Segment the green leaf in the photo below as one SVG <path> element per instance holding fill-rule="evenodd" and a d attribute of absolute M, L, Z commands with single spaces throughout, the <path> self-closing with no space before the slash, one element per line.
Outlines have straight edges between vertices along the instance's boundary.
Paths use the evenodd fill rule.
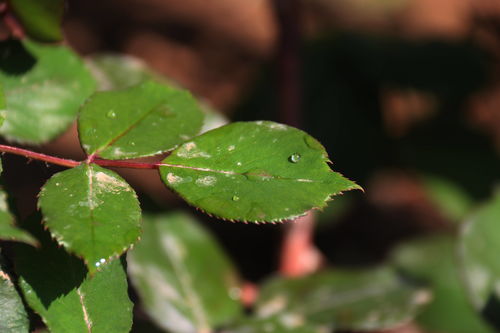
<path fill-rule="evenodd" d="M 451 221 L 459 221 L 467 215 L 473 205 L 473 199 L 457 184 L 444 178 L 433 176 L 428 176 L 424 178 L 423 186 L 430 199 L 437 207 L 443 215 L 445 217 Z"/>
<path fill-rule="evenodd" d="M 258 222 L 291 219 L 304 214 L 308 209 L 324 207 L 331 196 L 352 189 L 361 189 L 355 183 L 332 171 L 327 164 L 328 158 L 324 147 L 316 140 L 304 132 L 288 126 L 266 121 L 233 123 L 208 132 L 185 143 L 173 151 L 171 155 L 164 159 L 160 171 L 163 182 L 178 193 L 191 204 L 211 214 L 226 219 Z"/>
<path fill-rule="evenodd" d="M 128 183 L 114 172 L 92 164 L 83 164 L 77 167 L 56 174 L 45 184 L 40 193 L 39 204 L 44 215 L 44 222 L 54 237 L 66 248 L 84 259 L 91 274 L 102 267 L 108 260 L 121 254 L 137 241 L 140 234 L 140 207 L 135 193 Z"/>
<path fill-rule="evenodd" d="M 496 328 L 500 328 L 500 323 L 498 320 L 498 310 L 500 306 L 500 263 L 498 259 L 498 254 L 500 250 L 500 192 L 497 192 L 492 199 L 479 209 L 462 225 L 459 239 L 461 274 L 469 292 L 469 295 L 475 308 L 483 314 Z"/>
<path fill-rule="evenodd" d="M 62 40 L 62 30 L 61 28 L 64 11 L 64 0 L 9 0 L 9 3 L 13 11 L 22 24 L 27 34 L 31 37 L 44 42 L 52 42 Z"/>
<path fill-rule="evenodd" d="M 15 226 L 13 217 L 8 210 L 7 199 L 6 193 L 0 188 L 0 240 L 11 241 L 17 241 L 22 242 L 33 245 L 37 245 L 37 242 L 30 234 L 23 230 Z"/>
<path fill-rule="evenodd" d="M 6 103 L 4 91 L 3 86 L 0 82 L 0 127 L 3 123 L 5 118 L 5 113 Z M 0 171 L 1 173 L 1 169 Z"/>
<path fill-rule="evenodd" d="M 288 316 L 284 316 L 277 318 L 249 318 L 232 325 L 228 328 L 221 331 L 221 333 L 319 333 L 330 332 L 327 327 L 309 327 L 300 317 L 299 321 L 296 321 L 297 318 L 292 315 Z"/>
<path fill-rule="evenodd" d="M 145 63 L 139 59 L 128 55 L 114 54 L 98 54 L 87 58 L 87 64 L 97 81 L 98 82 L 99 90 L 111 90 L 127 88 L 138 84 L 146 80 L 157 78 L 153 71 L 149 69 Z"/>
<path fill-rule="evenodd" d="M 169 150 L 199 132 L 203 121 L 203 116 L 195 100 L 188 92 L 150 81 L 123 90 L 100 92 L 95 93 L 81 109 L 78 126 L 80 138 L 83 148 L 89 155 L 94 154 L 107 159 L 124 159 L 155 155 Z"/>
<path fill-rule="evenodd" d="M 311 325 L 329 327 L 342 330 L 379 330 L 391 328 L 412 319 L 421 305 L 428 301 L 429 293 L 424 289 L 419 289 L 398 277 L 392 270 L 385 268 L 363 271 L 328 271 L 305 277 L 296 279 L 277 278 L 266 283 L 261 290 L 256 309 L 257 316 L 263 318 L 274 317 L 281 321 L 307 322 Z"/>
<path fill-rule="evenodd" d="M 43 246 L 38 249 L 25 245 L 18 245 L 15 258 L 16 270 L 20 277 L 20 286 L 27 302 L 42 318 L 52 333 L 100 333 L 125 333 L 129 332 L 132 324 L 132 304 L 128 297 L 128 289 L 125 271 L 120 260 L 114 260 L 90 278 L 82 261 L 75 257 L 68 254 L 65 250 L 50 239 L 50 234 L 42 231 L 38 218 L 30 221 L 38 223 L 37 233 Z"/>
<path fill-rule="evenodd" d="M 222 250 L 211 236 L 191 217 L 182 213 L 173 213 L 165 215 L 151 216 L 144 219 L 144 232 L 140 242 L 128 254 L 128 269 L 130 277 L 140 296 L 145 310 L 158 325 L 174 333 L 195 332 L 209 332 L 215 327 L 233 319 L 242 311 L 241 306 L 236 298 L 239 291 L 238 283 L 234 269 Z"/>
<path fill-rule="evenodd" d="M 452 237 L 441 235 L 414 240 L 403 244 L 397 248 L 392 255 L 392 261 L 397 269 L 412 279 L 427 283 L 432 290 L 433 295 L 432 300 L 418 316 L 416 320 L 421 327 L 431 332 L 476 333 L 492 333 L 492 331 L 474 310 L 471 306 L 467 298 L 466 292 L 460 280 L 455 251 L 456 243 Z"/>
<path fill-rule="evenodd" d="M 5 333 L 29 333 L 29 323 L 25 309 L 21 299 L 9 275 L 4 271 L 3 267 L 0 267 L 0 332 Z M 0 265 L 1 263 L 1 256 L 0 258 Z"/>
<path fill-rule="evenodd" d="M 44 143 L 61 134 L 74 120 L 80 105 L 94 90 L 95 82 L 84 65 L 74 53 L 64 46 L 45 46 L 26 40 L 22 44 L 18 41 L 8 41 L 0 42 L 0 79 L 4 88 L 7 107 L 5 111 L 6 117 L 4 124 L 0 129 L 0 133 L 10 140 L 28 143 Z"/>

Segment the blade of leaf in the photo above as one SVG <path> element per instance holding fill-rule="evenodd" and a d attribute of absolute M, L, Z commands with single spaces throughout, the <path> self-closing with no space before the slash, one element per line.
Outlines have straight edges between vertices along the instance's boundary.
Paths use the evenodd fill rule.
<path fill-rule="evenodd" d="M 94 90 L 95 84 L 94 80 L 84 65 L 74 53 L 65 46 L 42 45 L 26 40 L 22 42 L 9 40 L 0 42 L 0 80 L 4 87 L 6 102 L 6 118 L 3 125 L 0 129 L 0 133 L 12 141 L 31 143 L 44 143 L 61 134 L 74 120 L 80 105 Z"/>
<path fill-rule="evenodd" d="M 53 42 L 61 40 L 63 38 L 61 25 L 64 11 L 64 0 L 39 0 L 35 1 L 27 0 L 9 0 L 9 4 L 16 16 L 20 21 L 29 36 L 43 42 Z"/>
<path fill-rule="evenodd" d="M 432 300 L 418 316 L 416 320 L 421 327 L 431 332 L 478 333 L 492 333 L 492 331 L 470 305 L 464 288 L 460 280 L 459 271 L 456 261 L 456 240 L 450 236 L 440 235 L 439 236 L 427 237 L 404 243 L 395 249 L 391 257 L 395 267 L 406 276 L 414 280 L 425 282 L 432 289 L 433 295 Z"/>
<path fill-rule="evenodd" d="M 500 227 L 499 223 L 500 217 L 500 192 L 497 192 L 491 200 L 486 203 L 471 216 L 466 221 L 461 227 L 459 241 L 459 261 L 463 279 L 469 292 L 469 296 L 474 306 L 492 325 L 498 329 L 500 328 L 500 322 L 498 319 L 498 310 L 500 306 L 500 264 L 498 260 L 498 254 L 500 243 Z"/>
<path fill-rule="evenodd" d="M 401 324 L 413 318 L 420 307 L 427 301 L 429 296 L 428 291 L 407 283 L 400 279 L 391 269 L 384 268 L 362 271 L 328 271 L 302 278 L 294 279 L 277 278 L 266 283 L 261 290 L 256 309 L 257 316 L 263 318 L 276 318 L 282 321 L 287 316 L 293 316 L 295 322 L 306 322 L 310 325 L 321 326 L 325 325 L 343 330 L 378 330 L 387 329 Z"/>
<path fill-rule="evenodd" d="M 212 130 L 185 143 L 173 151 L 171 155 L 164 159 L 160 168 L 161 177 L 165 184 L 178 193 L 191 204 L 210 214 L 226 219 L 259 222 L 291 219 L 304 214 L 308 209 L 324 207 L 331 196 L 353 189 L 361 189 L 355 183 L 332 171 L 327 164 L 328 158 L 324 147 L 316 140 L 304 132 L 288 126 L 266 121 L 234 123 Z"/>
<path fill-rule="evenodd" d="M 87 273 L 85 266 L 81 260 L 68 254 L 63 248 L 58 246 L 56 242 L 51 240 L 49 233 L 41 229 L 40 218 L 34 218 L 29 221 L 31 229 L 35 231 L 42 244 L 41 248 L 37 249 L 23 244 L 17 245 L 15 263 L 17 272 L 20 276 L 20 287 L 28 303 L 42 318 L 52 333 L 88 333 L 129 332 L 132 325 L 132 304 L 128 297 L 128 289 L 125 271 L 119 259 L 114 260 L 90 277 Z"/>
<path fill-rule="evenodd" d="M 140 207 L 135 193 L 128 183 L 114 172 L 92 164 L 83 164 L 77 167 L 56 174 L 45 184 L 40 193 L 39 205 L 44 215 L 44 221 L 52 234 L 65 248 L 83 258 L 87 264 L 91 274 L 102 267 L 110 258 L 117 257 L 128 249 L 131 245 L 137 241 L 140 234 Z"/>
<path fill-rule="evenodd" d="M 181 213 L 173 213 L 162 215 L 146 217 L 144 221 L 144 232 L 140 242 L 128 254 L 128 269 L 131 280 L 140 296 L 145 310 L 158 325 L 174 333 L 197 332 L 208 332 L 216 326 L 223 324 L 237 316 L 242 311 L 240 303 L 235 299 L 238 289 L 237 279 L 233 266 L 213 238 L 188 215 Z"/>
<path fill-rule="evenodd" d="M 3 268 L 2 262 L 2 258 L 0 255 L 0 332 L 5 333 L 29 333 L 29 321 L 22 301 L 10 277 Z"/>
<path fill-rule="evenodd" d="M 95 93 L 81 109 L 78 124 L 79 134 L 82 146 L 89 155 L 94 154 L 107 159 L 124 159 L 155 155 L 170 150 L 178 144 L 198 133 L 203 123 L 203 115 L 194 99 L 187 91 L 181 90 L 151 81 L 147 81 L 136 86 L 123 90 L 100 92 Z"/>

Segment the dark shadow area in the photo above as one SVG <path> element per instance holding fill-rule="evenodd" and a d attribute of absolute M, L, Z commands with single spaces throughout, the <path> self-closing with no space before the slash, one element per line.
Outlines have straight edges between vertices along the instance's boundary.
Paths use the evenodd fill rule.
<path fill-rule="evenodd" d="M 489 296 L 487 301 L 484 307 L 481 312 L 481 314 L 497 331 L 500 330 L 500 318 L 498 314 L 500 313 L 500 300 L 494 291 Z"/>
<path fill-rule="evenodd" d="M 49 232 L 43 229 L 41 222 L 41 214 L 36 214 L 24 221 L 21 226 L 35 236 L 40 242 L 40 248 L 35 248 L 25 244 L 18 244 L 16 248 L 15 268 L 17 273 L 32 287 L 42 303 L 47 309 L 53 301 L 79 287 L 87 275 L 87 270 L 83 262 L 79 259 L 69 254 L 52 239 Z"/>
<path fill-rule="evenodd" d="M 35 57 L 27 51 L 19 40 L 6 40 L 4 41 L 0 41 L 0 70 L 4 72 L 9 75 L 20 75 L 28 71 L 35 66 L 37 61 Z"/>

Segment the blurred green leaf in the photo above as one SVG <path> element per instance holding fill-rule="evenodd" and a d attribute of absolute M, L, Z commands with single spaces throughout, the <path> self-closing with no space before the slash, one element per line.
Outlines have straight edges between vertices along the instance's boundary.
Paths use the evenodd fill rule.
<path fill-rule="evenodd" d="M 9 0 L 9 4 L 16 16 L 22 24 L 24 29 L 29 36 L 40 41 L 47 42 L 54 42 L 62 39 L 62 20 L 64 12 L 64 0 Z"/>
<path fill-rule="evenodd" d="M 128 255 L 128 269 L 131 280 L 140 296 L 145 310 L 158 325 L 174 333 L 199 332 L 209 332 L 215 327 L 234 319 L 243 310 L 237 298 L 240 290 L 234 269 L 227 257 L 212 237 L 191 217 L 181 212 L 162 215 L 144 217 L 144 231 L 140 241 Z"/>
<path fill-rule="evenodd" d="M 462 226 L 459 239 L 460 261 L 462 276 L 469 292 L 469 295 L 475 308 L 482 313 L 485 318 L 498 329 L 500 329 L 500 318 L 498 314 L 500 310 L 500 263 L 498 255 L 500 250 L 500 192 L 497 192 L 492 199 L 481 207 L 471 216 L 466 221 Z"/>
<path fill-rule="evenodd" d="M 138 200 L 134 191 L 127 182 L 114 172 L 92 164 L 83 164 L 77 167 L 55 174 L 43 187 L 39 196 L 39 204 L 44 216 L 44 221 L 54 238 L 68 250 L 82 257 L 85 261 L 91 274 L 100 269 L 111 259 L 120 255 L 139 239 L 140 233 L 140 222 L 141 212 Z"/>
<path fill-rule="evenodd" d="M 28 40 L 21 42 L 12 40 L 0 42 L 0 80 L 3 85 L 7 104 L 5 110 L 6 119 L 0 130 L 1 134 L 10 140 L 28 143 L 44 143 L 61 134 L 75 119 L 80 104 L 94 91 L 95 83 L 89 72 L 77 56 L 65 46 L 44 46 Z"/>
<path fill-rule="evenodd" d="M 430 199 L 437 207 L 443 215 L 445 217 L 451 221 L 460 221 L 470 210 L 473 205 L 473 201 L 461 187 L 457 184 L 442 177 L 430 176 L 426 176 L 423 180 L 424 189 L 425 189 Z"/>
<path fill-rule="evenodd" d="M 261 290 L 256 309 L 257 316 L 263 318 L 276 317 L 279 321 L 306 322 L 310 325 L 323 326 L 344 330 L 378 330 L 391 328 L 410 320 L 415 316 L 419 308 L 428 301 L 428 291 L 417 287 L 404 281 L 389 268 L 379 268 L 370 270 L 350 271 L 332 270 L 297 279 L 276 278 L 264 284 Z"/>
<path fill-rule="evenodd" d="M 4 91 L 3 86 L 4 85 L 0 84 L 0 127 L 3 123 L 5 118 L 5 113 L 6 103 Z M 1 173 L 1 169 L 0 171 Z"/>
<path fill-rule="evenodd" d="M 129 55 L 113 54 L 98 54 L 87 58 L 87 64 L 97 81 L 99 86 L 99 90 L 111 90 L 128 88 L 148 80 L 153 80 L 159 83 L 174 87 L 177 86 L 175 82 L 167 77 L 156 74 L 140 59 Z M 197 100 L 201 110 L 205 115 L 205 119 L 200 133 L 225 125 L 229 122 L 225 116 L 211 107 L 203 101 Z"/>
<path fill-rule="evenodd" d="M 191 204 L 211 214 L 225 219 L 258 222 L 292 219 L 303 214 L 309 209 L 324 207 L 331 196 L 353 189 L 361 189 L 355 183 L 332 171 L 327 165 L 328 157 L 324 147 L 316 140 L 304 132 L 294 128 L 273 122 L 260 121 L 235 123 L 218 128 L 199 136 L 175 149 L 170 156 L 163 160 L 160 171 L 163 182 L 178 193 Z"/>
<path fill-rule="evenodd" d="M 142 60 L 128 55 L 116 54 L 98 54 L 87 58 L 87 64 L 98 83 L 99 90 L 112 90 L 128 88 L 147 80 L 159 77 L 153 73 Z"/>
<path fill-rule="evenodd" d="M 29 321 L 22 301 L 9 275 L 4 270 L 1 263 L 2 259 L 0 256 L 0 332 L 5 333 L 20 333 L 29 332 Z"/>
<path fill-rule="evenodd" d="M 170 150 L 180 143 L 197 134 L 202 126 L 203 116 L 194 98 L 186 91 L 177 89 L 151 81 L 148 81 L 133 87 L 122 90 L 95 93 L 81 109 L 79 120 L 79 133 L 82 146 L 89 155 L 94 154 L 107 159 L 124 159 L 155 155 Z"/>
<path fill-rule="evenodd" d="M 20 277 L 20 287 L 28 304 L 39 314 L 52 333 L 111 333 L 128 333 L 132 325 L 132 304 L 128 297 L 128 289 L 125 271 L 119 259 L 114 260 L 104 267 L 92 277 L 88 275 L 85 266 L 81 260 L 70 255 L 51 238 L 49 233 L 41 229 L 40 218 L 33 218 L 28 221 L 30 231 L 37 235 L 42 245 L 39 249 L 23 244 L 19 244 L 16 249 L 15 268 Z"/>
<path fill-rule="evenodd" d="M 221 330 L 221 333 L 319 333 L 330 332 L 327 327 L 310 327 L 302 321 L 295 322 L 295 316 L 292 315 L 288 316 L 283 316 L 279 318 L 251 318 L 244 320 L 232 325 L 226 329 Z"/>
<path fill-rule="evenodd" d="M 466 292 L 460 280 L 458 268 L 455 259 L 455 240 L 449 236 L 441 235 L 414 240 L 403 244 L 396 249 L 392 256 L 392 261 L 399 270 L 410 278 L 426 283 L 432 290 L 433 296 L 431 302 L 417 318 L 417 322 L 425 329 L 433 332 L 474 333 L 489 333 L 493 332 L 473 309 L 467 298 Z"/>

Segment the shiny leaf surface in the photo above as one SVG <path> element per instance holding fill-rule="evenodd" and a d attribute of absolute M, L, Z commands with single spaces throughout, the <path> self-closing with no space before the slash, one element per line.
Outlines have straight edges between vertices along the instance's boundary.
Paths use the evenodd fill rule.
<path fill-rule="evenodd" d="M 94 154 L 107 159 L 123 159 L 154 155 L 170 150 L 180 143 L 198 133 L 203 123 L 203 115 L 194 99 L 188 92 L 150 81 L 148 81 L 127 89 L 95 93 L 81 109 L 78 126 L 80 138 L 83 148 L 89 155 Z"/>
<path fill-rule="evenodd" d="M 262 318 L 276 318 L 281 321 L 306 322 L 311 325 L 327 327 L 344 330 L 378 330 L 391 328 L 412 319 L 416 314 L 417 310 L 428 300 L 429 295 L 427 290 L 418 288 L 404 281 L 391 270 L 383 268 L 363 271 L 328 271 L 297 279 L 290 279 L 278 278 L 270 281 L 262 287 L 257 305 L 256 314 Z"/>
<path fill-rule="evenodd" d="M 56 174 L 45 184 L 40 193 L 39 204 L 44 215 L 44 221 L 52 234 L 65 248 L 83 258 L 87 264 L 89 271 L 93 273 L 104 266 L 111 258 L 119 256 L 138 240 L 140 233 L 140 221 L 141 211 L 135 192 L 123 179 L 114 172 L 92 164 L 83 164 L 77 167 Z"/>
<path fill-rule="evenodd" d="M 11 140 L 28 143 L 45 143 L 63 132 L 75 119 L 80 105 L 94 90 L 95 84 L 94 80 L 79 58 L 65 46 L 43 45 L 26 40 L 22 42 L 16 41 L 8 41 L 0 42 L 0 79 L 4 89 L 6 101 L 5 115 L 6 119 L 0 130 L 0 134 Z"/>
<path fill-rule="evenodd" d="M 171 213 L 166 215 L 151 216 L 144 219 L 144 232 L 141 240 L 128 255 L 128 269 L 130 277 L 140 296 L 145 310 L 158 325 L 174 333 L 208 332 L 217 326 L 235 318 L 242 310 L 237 298 L 239 291 L 235 271 L 228 259 L 213 238 L 190 216 L 182 213 Z"/>
<path fill-rule="evenodd" d="M 316 140 L 304 132 L 289 126 L 266 121 L 233 123 L 210 131 L 183 144 L 173 151 L 171 155 L 164 159 L 160 171 L 163 182 L 178 193 L 192 205 L 200 208 L 206 212 L 224 219 L 259 222 L 291 219 L 304 214 L 308 209 L 324 207 L 331 196 L 353 189 L 361 189 L 355 183 L 332 171 L 327 164 L 328 158 L 324 147 Z"/>

